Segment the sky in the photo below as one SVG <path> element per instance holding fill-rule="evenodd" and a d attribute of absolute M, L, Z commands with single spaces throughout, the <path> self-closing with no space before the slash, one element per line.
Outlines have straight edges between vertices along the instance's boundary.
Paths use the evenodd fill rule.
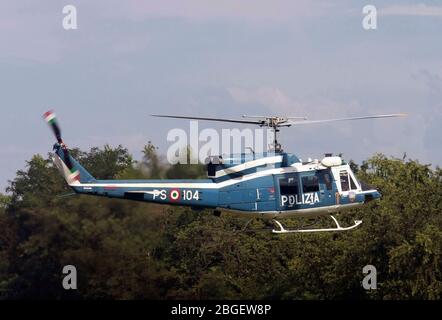
<path fill-rule="evenodd" d="M 35 154 L 48 155 L 55 140 L 41 117 L 50 108 L 57 112 L 66 145 L 87 150 L 95 146 L 123 144 L 138 159 L 146 142 L 151 140 L 164 155 L 171 143 L 166 140 L 168 131 L 176 127 L 189 131 L 189 123 L 182 120 L 158 119 L 148 116 L 155 113 L 237 118 L 244 114 L 306 116 L 311 120 L 375 114 L 407 112 L 407 118 L 315 125 L 285 129 L 281 140 L 286 151 L 295 153 L 302 158 L 319 158 L 326 152 L 343 153 L 345 158 L 360 162 L 377 152 L 401 158 L 406 151 L 408 157 L 436 166 L 442 164 L 442 40 L 442 3 L 438 1 L 370 1 L 213 0 L 141 1 L 136 0 L 60 1 L 3 0 L 0 4 L 0 190 L 4 190 L 17 171 L 26 167 L 26 162 Z M 362 27 L 363 7 L 370 4 L 377 8 L 377 30 L 366 30 Z M 77 30 L 63 29 L 63 7 L 69 4 L 77 8 Z M 211 127 L 219 129 L 224 126 L 200 123 L 200 128 Z"/>

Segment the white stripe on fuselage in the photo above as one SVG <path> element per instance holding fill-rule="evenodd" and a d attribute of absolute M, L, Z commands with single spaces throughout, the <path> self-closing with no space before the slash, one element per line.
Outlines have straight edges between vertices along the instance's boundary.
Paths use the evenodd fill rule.
<path fill-rule="evenodd" d="M 70 186 L 75 187 L 104 187 L 127 188 L 197 188 L 216 189 L 221 188 L 232 185 L 238 183 L 258 178 L 276 174 L 280 174 L 294 172 L 298 172 L 297 168 L 291 167 L 284 168 L 277 168 L 266 170 L 261 171 L 256 173 L 249 174 L 238 178 L 233 178 L 219 183 L 211 182 L 202 183 L 194 182 L 185 183 L 175 182 L 153 183 L 146 182 L 132 183 L 119 183 L 118 181 L 102 183 L 84 183 L 72 185 Z"/>
<path fill-rule="evenodd" d="M 126 183 L 115 181 L 111 181 L 103 183 L 84 183 L 70 185 L 73 187 L 103 187 L 126 188 L 169 188 L 208 189 L 217 189 L 254 179 L 273 175 L 309 171 L 316 170 L 309 166 L 298 165 L 300 166 L 294 166 L 279 168 L 275 168 L 264 170 L 246 175 L 236 178 L 232 178 L 218 183 L 214 182 L 206 182 L 202 183 L 196 182 L 154 182 L 138 182 Z M 320 169 L 320 165 L 315 169 Z"/>
<path fill-rule="evenodd" d="M 278 163 L 282 162 L 282 156 L 275 156 L 271 157 L 267 157 L 249 161 L 242 164 L 220 170 L 216 172 L 215 177 L 216 178 L 222 177 L 229 174 L 235 173 L 255 167 L 272 164 Z"/>

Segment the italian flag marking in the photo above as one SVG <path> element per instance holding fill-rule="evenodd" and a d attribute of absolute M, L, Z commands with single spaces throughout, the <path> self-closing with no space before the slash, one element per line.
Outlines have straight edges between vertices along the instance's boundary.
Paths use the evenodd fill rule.
<path fill-rule="evenodd" d="M 172 201 L 176 201 L 179 200 L 180 196 L 180 192 L 179 189 L 172 189 L 170 192 L 170 198 Z"/>
<path fill-rule="evenodd" d="M 71 172 L 71 176 L 70 174 L 69 180 L 73 182 L 76 181 L 80 181 L 80 172 L 74 168 L 71 170 L 70 170 Z"/>
<path fill-rule="evenodd" d="M 53 111 L 49 111 L 45 113 L 44 116 L 45 121 L 50 124 L 54 123 L 56 120 L 56 116 L 54 112 Z"/>

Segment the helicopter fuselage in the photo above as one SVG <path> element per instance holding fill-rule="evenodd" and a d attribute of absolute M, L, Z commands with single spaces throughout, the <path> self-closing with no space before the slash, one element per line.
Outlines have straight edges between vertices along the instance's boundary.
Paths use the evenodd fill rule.
<path fill-rule="evenodd" d="M 371 200 L 380 198 L 380 193 L 376 190 L 363 188 L 356 178 L 349 165 L 345 163 L 338 157 L 327 157 L 320 161 L 301 162 L 294 154 L 281 153 L 254 155 L 255 154 L 242 154 L 236 157 L 210 159 L 208 166 L 208 179 L 188 180 L 94 180 L 72 157 L 70 160 L 78 170 L 73 173 L 67 169 L 62 148 L 56 148 L 55 163 L 75 193 L 114 198 L 126 199 L 172 205 L 187 206 L 197 209 L 207 208 L 228 210 L 243 215 L 257 215 L 269 218 L 277 218 L 293 216 L 304 217 L 314 217 L 324 215 L 361 205 Z"/>

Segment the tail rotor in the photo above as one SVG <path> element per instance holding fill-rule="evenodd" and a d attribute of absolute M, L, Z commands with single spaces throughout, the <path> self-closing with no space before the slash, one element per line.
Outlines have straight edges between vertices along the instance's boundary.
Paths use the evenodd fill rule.
<path fill-rule="evenodd" d="M 57 142 L 54 146 L 54 150 L 56 150 L 57 154 L 64 163 L 69 171 L 70 172 L 63 172 L 64 176 L 68 178 L 68 182 L 80 180 L 80 172 L 76 169 L 71 160 L 71 156 L 70 155 L 67 147 L 64 143 L 61 135 L 61 131 L 57 121 L 56 115 L 55 115 L 54 111 L 48 111 L 42 116 L 48 124 L 52 130 L 57 141 Z M 62 167 L 63 167 L 60 161 L 55 161 L 56 165 L 62 171 L 64 171 Z"/>
<path fill-rule="evenodd" d="M 46 111 L 48 112 L 44 113 L 43 117 L 48 124 L 51 128 L 56 138 L 58 143 L 61 145 L 63 144 L 63 141 L 61 137 L 61 131 L 58 125 L 55 113 L 52 111 Z"/>

